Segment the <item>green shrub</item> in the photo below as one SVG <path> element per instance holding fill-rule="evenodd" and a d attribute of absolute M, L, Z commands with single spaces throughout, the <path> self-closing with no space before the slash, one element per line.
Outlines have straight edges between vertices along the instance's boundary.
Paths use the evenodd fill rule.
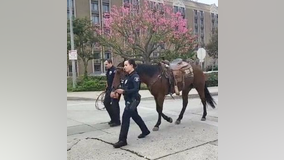
<path fill-rule="evenodd" d="M 106 86 L 106 80 L 105 76 L 100 76 L 92 77 L 91 76 L 86 79 L 85 79 L 82 77 L 78 77 L 77 80 L 77 85 L 75 89 L 72 88 L 72 78 L 68 78 L 67 81 L 67 91 L 69 92 L 76 91 L 74 92 L 83 91 L 101 91 L 105 90 Z"/>
<path fill-rule="evenodd" d="M 214 73 L 209 73 L 208 76 L 208 80 L 206 82 L 207 86 L 210 87 L 218 86 L 218 72 L 212 72 Z"/>

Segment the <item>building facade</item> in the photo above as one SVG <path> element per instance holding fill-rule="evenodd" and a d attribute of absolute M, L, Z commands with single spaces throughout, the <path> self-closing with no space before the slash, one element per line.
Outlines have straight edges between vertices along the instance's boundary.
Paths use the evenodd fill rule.
<path fill-rule="evenodd" d="M 165 4 L 173 7 L 175 12 L 180 11 L 186 20 L 187 18 L 188 27 L 193 29 L 193 31 L 198 37 L 199 44 L 203 45 L 209 43 L 211 37 L 215 30 L 218 26 L 218 7 L 214 4 L 205 4 L 189 0 L 149 0 L 152 6 L 156 6 L 160 4 Z M 103 22 L 104 18 L 108 18 L 110 10 L 112 5 L 119 6 L 123 6 L 127 7 L 129 3 L 138 5 L 142 3 L 147 0 L 72 0 L 73 6 L 73 15 L 77 18 L 83 18 L 87 17 L 92 21 L 93 25 L 99 25 L 103 27 Z M 97 58 L 89 62 L 88 69 L 88 73 L 92 75 L 97 75 L 104 74 L 105 70 L 102 59 L 111 58 L 115 65 L 122 60 L 117 56 L 112 54 L 110 49 L 106 48 L 95 48 L 94 52 Z M 77 71 L 78 75 L 82 75 L 84 71 L 83 62 L 82 64 L 79 60 L 77 64 Z M 207 56 L 205 60 L 205 66 L 211 65 L 215 61 Z M 67 68 L 67 75 L 71 77 L 72 68 L 70 63 Z M 69 8 L 67 4 L 67 16 L 69 16 Z"/>

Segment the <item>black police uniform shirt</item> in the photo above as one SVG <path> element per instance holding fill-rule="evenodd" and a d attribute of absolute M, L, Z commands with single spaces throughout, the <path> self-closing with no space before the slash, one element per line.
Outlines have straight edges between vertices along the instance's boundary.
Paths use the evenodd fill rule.
<path fill-rule="evenodd" d="M 110 90 L 111 88 L 114 77 L 116 70 L 116 69 L 113 65 L 112 67 L 108 69 L 106 73 L 107 81 L 107 86 L 108 84 L 107 90 Z"/>
<path fill-rule="evenodd" d="M 122 81 L 121 82 L 121 87 L 124 91 L 123 93 L 126 104 L 127 102 L 130 103 L 135 99 L 137 98 L 139 94 L 140 87 L 141 81 L 140 83 L 140 78 L 136 71 L 133 71 L 133 72 L 125 76 L 124 80 Z"/>

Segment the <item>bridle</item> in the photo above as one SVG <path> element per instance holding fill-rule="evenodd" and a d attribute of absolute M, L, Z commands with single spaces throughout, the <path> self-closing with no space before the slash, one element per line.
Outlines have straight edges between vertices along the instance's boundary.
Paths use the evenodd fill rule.
<path fill-rule="evenodd" d="M 123 69 L 125 67 L 116 67 L 116 71 L 117 73 L 117 69 Z M 113 89 L 118 89 L 119 85 L 118 83 L 118 86 L 115 88 L 116 87 L 112 86 Z M 122 78 L 120 76 L 120 82 Z"/>

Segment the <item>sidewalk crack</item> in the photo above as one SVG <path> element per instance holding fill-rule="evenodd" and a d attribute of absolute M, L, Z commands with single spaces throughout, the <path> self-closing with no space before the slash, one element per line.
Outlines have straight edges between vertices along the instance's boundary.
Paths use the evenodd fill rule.
<path fill-rule="evenodd" d="M 123 148 L 119 148 L 122 150 L 127 151 L 140 157 L 148 160 L 150 160 L 152 159 L 148 158 L 147 157 L 140 154 L 134 151 L 127 149 Z M 85 139 L 92 139 L 100 141 L 110 145 L 113 145 L 113 143 L 108 142 L 98 138 L 94 138 L 88 137 Z"/>
<path fill-rule="evenodd" d="M 76 139 L 79 141 L 77 141 L 72 145 L 68 148 L 67 147 L 67 151 L 69 151 L 76 145 L 80 142 L 80 139 Z"/>
<path fill-rule="evenodd" d="M 186 151 L 196 148 L 203 146 L 207 144 L 210 144 L 215 142 L 219 140 L 217 139 L 212 141 L 211 141 L 204 143 L 203 143 L 199 145 L 188 148 L 183 150 L 179 151 L 166 155 L 153 159 L 156 160 L 166 157 L 167 157 L 171 155 L 172 155 Z"/>

